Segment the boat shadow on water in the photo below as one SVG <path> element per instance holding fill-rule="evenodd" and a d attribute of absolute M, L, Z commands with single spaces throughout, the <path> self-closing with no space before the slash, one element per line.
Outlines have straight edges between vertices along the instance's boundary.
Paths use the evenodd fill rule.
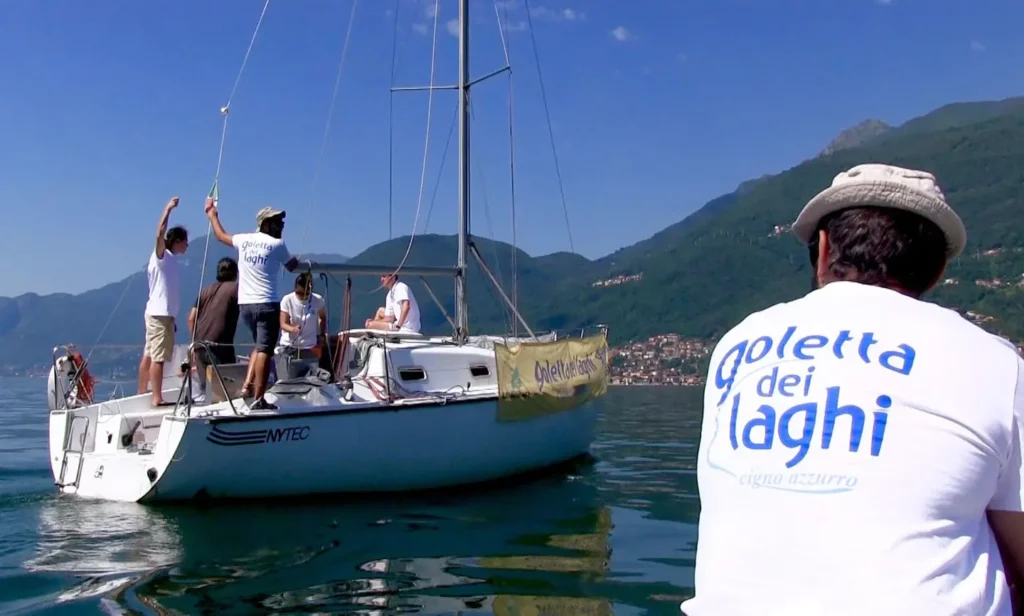
<path fill-rule="evenodd" d="M 290 612 L 349 613 L 443 612 L 612 614 L 611 595 L 630 605 L 652 605 L 652 595 L 679 590 L 655 584 L 625 583 L 610 574 L 612 510 L 600 502 L 597 488 L 586 478 L 594 460 L 588 456 L 539 472 L 477 486 L 391 496 L 332 496 L 274 501 L 230 501 L 208 506 L 199 503 L 158 506 L 61 498 L 50 500 L 40 510 L 38 556 L 23 565 L 30 570 L 68 573 L 86 578 L 56 601 L 100 601 L 109 612 L 155 614 L 249 614 Z"/>

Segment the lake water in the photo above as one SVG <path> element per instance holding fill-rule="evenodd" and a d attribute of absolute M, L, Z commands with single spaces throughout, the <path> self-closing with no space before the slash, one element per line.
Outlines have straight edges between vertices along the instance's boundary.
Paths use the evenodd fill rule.
<path fill-rule="evenodd" d="M 175 507 L 91 502 L 57 496 L 48 467 L 45 381 L 41 379 L 0 379 L 0 614 L 279 614 L 283 613 L 428 614 L 679 614 L 678 604 L 692 593 L 698 503 L 695 473 L 700 411 L 699 388 L 612 388 L 606 397 L 591 461 L 527 480 L 484 490 L 460 490 L 414 498 L 328 499 L 311 502 Z"/>

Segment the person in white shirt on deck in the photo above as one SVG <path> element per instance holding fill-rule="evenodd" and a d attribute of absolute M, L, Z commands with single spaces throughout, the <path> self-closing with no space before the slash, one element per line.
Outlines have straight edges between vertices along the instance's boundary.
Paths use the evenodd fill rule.
<path fill-rule="evenodd" d="M 247 375 L 242 387 L 242 396 L 255 398 L 250 408 L 256 410 L 274 410 L 277 406 L 265 401 L 264 396 L 269 375 L 269 361 L 280 335 L 280 298 L 278 294 L 277 281 L 282 266 L 289 272 L 294 271 L 298 263 L 297 258 L 291 255 L 282 237 L 285 220 L 285 211 L 267 207 L 260 209 L 256 215 L 257 232 L 228 235 L 219 220 L 215 199 L 207 198 L 205 209 L 215 235 L 220 242 L 238 249 L 239 282 L 238 299 L 240 315 L 251 331 L 255 345 L 249 360 Z"/>
<path fill-rule="evenodd" d="M 326 303 L 322 296 L 313 292 L 312 276 L 306 271 L 296 277 L 294 291 L 284 296 L 281 301 L 280 322 L 282 333 L 280 343 L 276 353 L 279 380 L 291 376 L 300 376 L 310 368 L 317 365 L 322 353 L 322 348 L 326 341 L 326 328 L 327 324 Z M 304 363 L 306 368 L 288 370 L 288 366 L 294 363 Z"/>
<path fill-rule="evenodd" d="M 176 328 L 175 319 L 180 306 L 179 279 L 177 257 L 185 253 L 188 247 L 188 235 L 185 227 L 177 226 L 167 229 L 170 214 L 178 206 L 179 198 L 174 196 L 167 203 L 159 220 L 154 250 L 151 254 L 147 268 L 149 291 L 145 312 L 145 346 L 139 368 L 138 383 L 138 394 L 144 394 L 147 390 L 147 384 L 152 393 L 152 406 L 163 406 L 162 389 L 165 362 L 169 361 L 173 352 Z"/>
<path fill-rule="evenodd" d="M 419 308 L 413 293 L 407 284 L 399 281 L 396 274 L 381 276 L 380 282 L 382 286 L 388 289 L 385 306 L 378 309 L 374 318 L 366 320 L 365 327 L 369 329 L 396 331 L 407 333 L 419 333 L 421 328 Z"/>
<path fill-rule="evenodd" d="M 963 251 L 967 232 L 930 173 L 879 164 L 862 164 L 838 175 L 831 186 L 810 200 L 793 225 L 793 233 L 807 246 L 813 274 L 811 293 L 752 314 L 724 335 L 712 353 L 704 398 L 704 414 L 696 469 L 701 505 L 695 566 L 695 596 L 680 605 L 687 616 L 721 615 L 1010 615 L 1014 584 L 1024 564 L 1024 472 L 1021 453 L 1024 431 L 1024 363 L 1011 342 L 986 332 L 955 312 L 919 298 L 940 281 L 947 263 Z"/>

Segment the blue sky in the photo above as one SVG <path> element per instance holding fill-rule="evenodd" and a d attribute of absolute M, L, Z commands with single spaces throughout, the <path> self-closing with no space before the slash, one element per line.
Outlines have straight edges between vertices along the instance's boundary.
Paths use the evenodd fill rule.
<path fill-rule="evenodd" d="M 576 251 L 592 259 L 647 237 L 748 178 L 783 170 L 817 153 L 837 132 L 870 116 L 897 124 L 948 102 L 999 98 L 1024 93 L 1023 3 L 1007 0 L 804 0 L 685 2 L 674 0 L 531 0 L 532 19 L 545 81 Z M 201 203 L 213 179 L 220 136 L 221 116 L 264 0 L 157 0 L 148 2 L 49 0 L 42 2 L 0 2 L 0 206 L 7 216 L 0 294 L 85 290 L 120 278 L 145 264 L 160 210 L 171 194 L 183 198 L 173 222 L 186 224 L 196 237 L 207 230 Z M 349 0 L 271 1 L 232 105 L 221 178 L 221 216 L 229 232 L 252 230 L 255 210 L 268 202 L 289 210 L 287 239 L 293 252 L 335 252 L 352 255 L 388 237 L 388 109 L 394 0 L 360 0 L 315 201 L 311 198 L 312 181 L 352 4 Z M 515 107 L 518 245 L 533 255 L 570 249 L 522 0 L 508 4 Z M 474 233 L 510 240 L 506 78 L 502 75 L 474 90 Z M 395 95 L 394 236 L 412 231 L 426 131 L 427 93 Z M 417 85 L 429 82 L 433 0 L 399 0 L 397 85 Z M 493 0 L 473 0 L 473 72 L 477 77 L 504 64 Z M 445 90 L 434 95 L 426 187 L 418 230 L 424 223 L 455 103 L 455 93 Z M 439 0 L 436 83 L 454 83 L 457 48 L 448 26 L 458 10 L 456 0 Z M 427 232 L 452 233 L 456 230 L 454 138 Z"/>

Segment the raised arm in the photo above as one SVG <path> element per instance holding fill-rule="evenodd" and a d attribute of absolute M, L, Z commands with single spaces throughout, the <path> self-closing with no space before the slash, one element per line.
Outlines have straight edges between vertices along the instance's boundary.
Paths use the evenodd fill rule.
<path fill-rule="evenodd" d="M 210 220 L 212 229 L 215 236 L 220 242 L 230 247 L 234 247 L 232 240 L 232 235 L 227 233 L 219 220 L 216 203 L 215 199 L 207 197 L 205 205 L 205 211 L 208 218 Z"/>
<path fill-rule="evenodd" d="M 169 218 L 172 210 L 178 205 L 179 199 L 176 195 L 169 200 L 164 209 L 159 220 L 156 235 L 155 248 L 155 252 L 158 259 L 162 259 L 166 249 L 165 240 Z"/>

